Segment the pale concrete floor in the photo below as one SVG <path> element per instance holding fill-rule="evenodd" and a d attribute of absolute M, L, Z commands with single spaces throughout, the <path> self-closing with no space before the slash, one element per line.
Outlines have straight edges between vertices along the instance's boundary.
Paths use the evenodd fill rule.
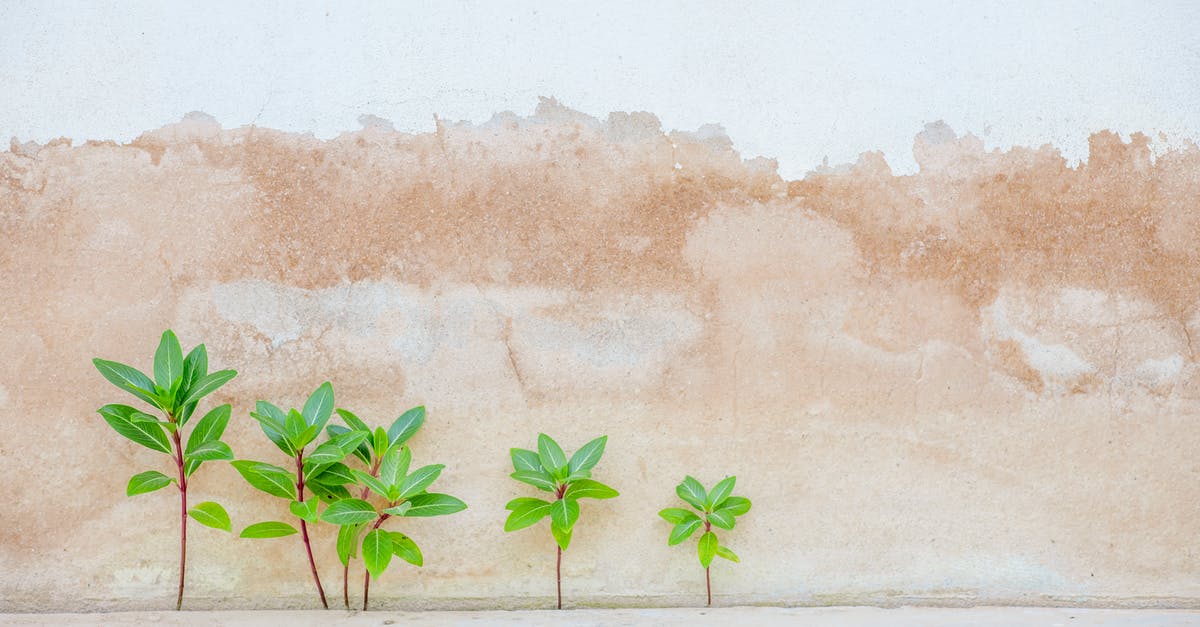
<path fill-rule="evenodd" d="M 1004 607 L 958 608 L 900 608 L 892 609 L 849 607 L 819 608 L 779 608 L 745 607 L 712 609 L 615 609 L 593 610 L 373 612 L 313 611 L 130 612 L 95 614 L 0 614 L 0 625 L 40 626 L 77 625 L 129 626 L 151 624 L 170 626 L 249 626 L 268 625 L 292 627 L 316 626 L 359 627 L 386 625 L 414 625 L 426 627 L 548 625 L 577 627 L 638 625 L 676 627 L 694 627 L 698 625 L 736 625 L 740 627 L 814 625 L 841 627 L 995 627 L 1021 625 L 1044 627 L 1155 627 L 1200 625 L 1200 610 L 1124 610 Z"/>

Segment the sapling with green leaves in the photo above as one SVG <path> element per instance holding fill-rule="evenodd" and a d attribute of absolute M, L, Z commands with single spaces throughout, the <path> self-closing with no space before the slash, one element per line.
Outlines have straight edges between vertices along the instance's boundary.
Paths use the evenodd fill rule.
<path fill-rule="evenodd" d="M 330 437 L 337 437 L 351 431 L 357 431 L 366 434 L 364 440 L 353 452 L 354 456 L 361 460 L 371 477 L 378 477 L 383 455 L 392 448 L 402 446 L 413 437 L 423 424 L 426 413 L 424 406 L 418 406 L 406 411 L 392 423 L 383 436 L 378 435 L 379 427 L 373 430 L 353 412 L 340 408 L 335 410 L 346 426 L 330 424 L 326 427 Z M 356 549 L 357 543 L 345 544 L 350 539 L 342 538 L 342 534 L 351 534 L 354 530 L 344 527 L 339 530 L 339 547 L 348 548 L 349 552 L 339 551 L 339 558 L 343 564 L 343 596 L 346 609 L 350 608 L 348 592 L 349 563 L 357 554 Z M 358 499 L 366 499 L 370 492 L 370 488 L 363 484 Z"/>
<path fill-rule="evenodd" d="M 378 579 L 389 565 L 393 555 L 419 567 L 423 565 L 423 556 L 417 544 L 405 534 L 380 528 L 384 523 L 394 517 L 429 517 L 453 514 L 466 509 L 467 505 L 459 499 L 447 494 L 427 492 L 444 468 L 442 464 L 427 465 L 410 471 L 412 459 L 411 449 L 403 444 L 420 426 L 420 421 L 404 423 L 397 421 L 396 425 L 404 424 L 397 432 L 385 431 L 379 426 L 371 434 L 369 448 L 375 452 L 367 459 L 377 458 L 378 463 L 370 462 L 371 473 L 355 469 L 350 472 L 365 489 L 361 498 L 344 498 L 331 503 L 321 516 L 321 520 L 340 526 L 337 542 L 338 557 L 347 566 L 360 549 L 365 567 L 363 591 L 363 611 L 368 609 L 370 581 L 372 577 Z M 366 499 L 372 492 L 378 505 Z M 346 433 L 365 433 L 360 428 Z M 346 412 L 341 414 L 345 418 L 353 415 Z M 419 416 L 423 421 L 423 408 Z"/>
<path fill-rule="evenodd" d="M 510 512 L 505 524 L 506 533 L 532 526 L 548 515 L 551 520 L 551 532 L 557 545 L 556 573 L 557 607 L 562 610 L 561 572 L 562 554 L 571 542 L 574 527 L 579 518 L 581 510 L 578 500 L 582 498 L 608 499 L 619 495 L 615 489 L 591 479 L 591 471 L 600 459 L 606 446 L 607 436 L 602 436 L 587 443 L 568 459 L 560 446 L 546 434 L 539 434 L 537 452 L 516 448 L 509 450 L 515 471 L 510 477 L 554 495 L 553 500 L 525 497 L 513 499 L 505 506 Z"/>
<path fill-rule="evenodd" d="M 175 477 L 153 470 L 136 474 L 129 480 L 126 490 L 128 496 L 148 493 L 175 483 L 180 495 L 180 561 L 176 610 L 181 609 L 185 582 L 186 564 L 187 522 L 189 516 L 208 527 L 231 531 L 231 522 L 224 508 L 215 502 L 203 502 L 189 510 L 187 496 L 190 476 L 206 461 L 234 459 L 230 447 L 220 440 L 230 416 L 230 404 L 221 405 L 207 412 L 192 428 L 184 445 L 183 429 L 194 414 L 200 400 L 236 376 L 234 369 L 208 373 L 207 353 L 204 344 L 196 346 L 185 357 L 177 337 L 170 329 L 162 334 L 153 362 L 153 379 L 134 368 L 117 362 L 97 358 L 92 361 L 100 374 L 117 387 L 135 396 L 163 415 L 164 421 L 129 405 L 111 404 L 99 408 L 100 415 L 118 433 L 138 444 L 173 457 Z"/>
<path fill-rule="evenodd" d="M 291 409 L 287 412 L 266 401 L 258 401 L 254 412 L 250 414 L 259 424 L 265 435 L 282 451 L 291 458 L 294 470 L 259 461 L 239 460 L 231 463 L 250 485 L 264 492 L 289 501 L 289 510 L 299 521 L 300 530 L 312 576 L 323 606 L 327 609 L 328 605 L 312 551 L 308 528 L 309 523 L 318 523 L 320 500 L 333 501 L 351 496 L 344 484 L 353 482 L 354 478 L 342 460 L 359 446 L 368 435 L 360 432 L 348 432 L 331 438 L 310 451 L 305 450 L 320 434 L 331 417 L 334 401 L 333 389 L 329 382 L 325 382 L 310 395 L 301 410 Z M 274 538 L 297 534 L 296 527 L 278 520 L 251 524 L 240 533 L 242 538 Z M 319 499 L 307 499 L 310 491 Z"/>
<path fill-rule="evenodd" d="M 698 514 L 684 508 L 668 508 L 660 511 L 658 515 L 674 526 L 668 540 L 668 545 L 676 545 L 691 537 L 702 526 L 705 532 L 699 538 L 697 550 L 700 563 L 705 570 L 708 607 L 712 605 L 711 590 L 710 566 L 715 556 L 734 562 L 740 562 L 738 556 L 731 550 L 720 544 L 716 534 L 711 530 L 713 526 L 731 531 L 736 523 L 736 517 L 746 514 L 752 506 L 748 498 L 731 495 L 737 478 L 730 476 L 717 483 L 711 491 L 706 491 L 702 484 L 689 475 L 676 488 L 677 495 L 700 513 Z"/>

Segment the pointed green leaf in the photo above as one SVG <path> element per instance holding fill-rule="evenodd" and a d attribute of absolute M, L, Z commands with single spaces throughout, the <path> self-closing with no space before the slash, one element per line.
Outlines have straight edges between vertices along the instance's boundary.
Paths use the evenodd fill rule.
<path fill-rule="evenodd" d="M 306 484 L 306 488 L 311 490 L 314 495 L 324 502 L 334 502 L 338 500 L 352 498 L 350 493 L 343 485 L 327 485 L 314 481 Z"/>
<path fill-rule="evenodd" d="M 339 415 L 350 430 L 359 431 L 366 431 L 370 434 L 370 430 L 366 423 L 359 418 L 353 413 L 345 409 L 339 408 L 334 411 Z"/>
<path fill-rule="evenodd" d="M 230 447 L 225 443 L 218 440 L 212 440 L 199 445 L 190 453 L 185 454 L 185 461 L 194 461 L 232 460 L 234 457 Z"/>
<path fill-rule="evenodd" d="M 419 567 L 423 566 L 423 557 L 419 548 L 413 540 L 404 534 L 396 532 L 387 532 L 391 542 L 393 554 L 411 564 Z"/>
<path fill-rule="evenodd" d="M 560 499 L 552 502 L 550 513 L 553 524 L 562 530 L 571 530 L 580 515 L 580 507 L 577 501 L 565 499 Z"/>
<path fill-rule="evenodd" d="M 356 480 L 350 469 L 344 464 L 340 462 L 336 462 L 325 467 L 321 472 L 314 475 L 311 480 L 314 483 L 319 483 L 330 486 L 344 485 L 348 483 L 354 483 Z"/>
<path fill-rule="evenodd" d="M 369 446 L 365 441 L 371 437 L 370 431 L 365 432 L 364 442 L 358 445 L 356 449 L 351 452 L 365 464 L 370 465 L 371 461 L 371 455 Z M 352 430 L 340 425 L 329 424 L 326 429 L 331 438 L 348 433 L 352 433 Z"/>
<path fill-rule="evenodd" d="M 676 491 L 678 496 L 685 501 L 700 510 L 705 512 L 706 501 L 707 497 L 704 488 L 697 480 L 690 476 L 686 476 L 683 482 L 677 486 Z"/>
<path fill-rule="evenodd" d="M 230 463 L 250 485 L 269 494 L 290 500 L 296 497 L 296 483 L 291 473 L 284 469 L 267 463 L 247 460 L 238 460 Z"/>
<path fill-rule="evenodd" d="M 315 500 L 309 500 L 304 502 L 293 500 L 289 505 L 289 509 L 292 514 L 309 523 L 316 524 L 318 521 L 318 513 L 319 501 Z"/>
<path fill-rule="evenodd" d="M 733 516 L 739 516 L 743 515 L 749 511 L 751 507 L 751 501 L 744 497 L 733 496 L 726 499 L 722 505 L 717 510 Z"/>
<path fill-rule="evenodd" d="M 725 501 L 732 493 L 736 480 L 736 476 L 730 476 L 717 483 L 707 495 L 706 500 L 706 509 L 710 511 L 720 508 Z"/>
<path fill-rule="evenodd" d="M 407 501 L 401 503 L 401 504 L 384 509 L 383 512 L 394 516 L 404 516 L 412 507 L 412 503 Z"/>
<path fill-rule="evenodd" d="M 206 442 L 217 440 L 222 436 L 230 418 L 232 408 L 228 403 L 212 409 L 196 423 L 189 436 L 185 450 L 186 453 L 191 453 L 200 445 Z"/>
<path fill-rule="evenodd" d="M 250 414 L 259 424 L 266 436 L 281 450 L 290 457 L 296 456 L 296 450 L 287 436 L 286 415 L 281 409 L 268 402 L 259 400 L 256 404 L 256 411 Z"/>
<path fill-rule="evenodd" d="M 204 376 L 191 387 L 187 390 L 187 394 L 179 404 L 184 405 L 195 402 L 214 391 L 236 376 L 236 371 L 232 370 L 222 370 Z"/>
<path fill-rule="evenodd" d="M 305 455 L 305 462 L 313 466 L 325 466 L 342 460 L 346 454 L 336 439 L 331 439 L 318 446 L 311 452 Z M 343 435 L 354 435 L 353 431 Z"/>
<path fill-rule="evenodd" d="M 518 448 L 511 448 L 510 454 L 515 471 L 529 471 L 542 472 L 540 457 L 536 452 Z"/>
<path fill-rule="evenodd" d="M 174 382 L 181 377 L 183 370 L 183 356 L 181 346 L 173 331 L 167 330 L 162 335 L 154 360 L 154 367 L 155 383 L 165 389 L 171 389 Z"/>
<path fill-rule="evenodd" d="M 142 413 L 132 407 L 123 405 L 110 404 L 102 407 L 98 410 L 100 414 L 109 425 L 121 435 L 134 442 L 151 449 L 168 454 L 172 454 L 172 448 L 163 429 L 156 422 L 136 422 L 132 420 L 133 415 Z"/>
<path fill-rule="evenodd" d="M 221 505 L 211 501 L 200 503 L 188 511 L 188 515 L 200 523 L 206 526 L 230 532 L 232 531 L 230 518 L 228 514 Z"/>
<path fill-rule="evenodd" d="M 96 358 L 93 363 L 102 376 L 119 388 L 156 407 L 162 408 L 163 404 L 154 396 L 154 383 L 147 376 L 136 369 L 120 363 Z"/>
<path fill-rule="evenodd" d="M 297 529 L 287 523 L 275 521 L 268 521 L 254 524 L 247 527 L 240 534 L 240 538 L 272 538 L 288 536 L 298 533 Z"/>
<path fill-rule="evenodd" d="M 413 496 L 407 501 L 413 505 L 403 516 L 410 517 L 428 517 L 452 514 L 466 509 L 467 505 L 458 498 L 446 494 L 432 493 L 426 493 Z"/>
<path fill-rule="evenodd" d="M 553 492 L 556 486 L 555 481 L 544 471 L 540 469 L 536 471 L 518 471 L 511 474 L 512 478 L 524 483 L 534 486 L 543 491 Z"/>
<path fill-rule="evenodd" d="M 373 476 L 353 468 L 351 472 L 357 481 L 382 498 L 387 499 L 389 490 L 387 486 Z"/>
<path fill-rule="evenodd" d="M 677 524 L 693 520 L 700 521 L 698 516 L 690 511 L 680 508 L 668 508 L 660 511 L 658 515 L 668 522 L 673 524 Z"/>
<path fill-rule="evenodd" d="M 301 412 L 307 425 L 316 426 L 319 433 L 330 419 L 334 403 L 334 396 L 331 383 L 327 381 L 322 384 L 310 395 Z"/>
<path fill-rule="evenodd" d="M 158 471 L 147 471 L 142 473 L 137 474 L 130 478 L 127 487 L 127 496 L 131 496 L 151 492 L 162 488 L 175 481 L 175 480 Z"/>
<path fill-rule="evenodd" d="M 580 479 L 569 484 L 564 494 L 564 498 L 573 499 L 585 498 L 604 499 L 614 498 L 620 494 L 616 490 L 602 483 L 589 479 Z"/>
<path fill-rule="evenodd" d="M 362 555 L 364 564 L 372 577 L 377 579 L 387 567 L 393 554 L 391 540 L 387 531 L 376 529 L 371 531 L 364 537 L 362 547 Z"/>
<path fill-rule="evenodd" d="M 715 533 L 708 531 L 703 534 L 700 539 L 698 545 L 698 554 L 700 562 L 703 568 L 708 569 L 717 552 L 718 540 Z"/>
<path fill-rule="evenodd" d="M 589 471 L 597 464 L 604 452 L 607 440 L 607 436 L 602 436 L 589 442 L 579 449 L 570 459 L 568 465 L 568 470 L 570 474 Z"/>
<path fill-rule="evenodd" d="M 551 527 L 552 534 L 558 546 L 564 551 L 568 548 L 572 538 L 573 531 L 569 529 L 565 530 L 561 529 L 552 522 Z"/>
<path fill-rule="evenodd" d="M 298 441 L 308 426 L 302 414 L 294 409 L 290 409 L 286 416 L 285 423 L 286 433 L 294 446 L 298 449 L 304 445 L 298 443 Z"/>
<path fill-rule="evenodd" d="M 504 526 L 505 532 L 514 531 L 531 526 L 550 514 L 552 503 L 543 500 L 534 498 L 519 498 L 511 501 L 506 505 L 506 509 L 512 510 Z"/>
<path fill-rule="evenodd" d="M 716 550 L 716 556 L 721 557 L 725 559 L 736 563 L 740 563 L 740 560 L 734 552 L 726 547 L 722 546 L 718 546 Z"/>
<path fill-rule="evenodd" d="M 400 498 L 409 498 L 424 491 L 427 488 L 436 480 L 444 468 L 443 464 L 434 464 L 419 468 L 411 473 L 403 482 L 400 487 Z"/>
<path fill-rule="evenodd" d="M 382 458 L 380 466 L 379 481 L 389 488 L 389 492 L 395 489 L 398 493 L 411 463 L 411 450 L 407 447 L 395 446 L 388 449 Z"/>
<path fill-rule="evenodd" d="M 706 515 L 707 519 L 712 525 L 726 530 L 733 529 L 735 523 L 735 519 L 733 515 L 723 510 L 711 512 Z"/>
<path fill-rule="evenodd" d="M 407 411 L 395 420 L 388 430 L 389 443 L 392 445 L 402 444 L 408 441 L 420 428 L 424 423 L 426 411 L 424 406 L 418 406 Z"/>
<path fill-rule="evenodd" d="M 369 503 L 360 499 L 351 498 L 338 501 L 329 505 L 321 516 L 321 520 L 337 525 L 343 525 L 363 523 L 374 519 L 378 515 L 374 507 Z"/>
<path fill-rule="evenodd" d="M 195 383 L 207 374 L 208 361 L 206 349 L 204 344 L 200 344 L 193 348 L 184 359 L 182 379 L 185 390 L 195 386 Z"/>
<path fill-rule="evenodd" d="M 691 536 L 702 524 L 702 520 L 698 517 L 694 517 L 677 524 L 673 529 L 668 540 L 668 544 L 673 546 L 682 542 Z"/>
<path fill-rule="evenodd" d="M 552 474 L 564 471 L 567 465 L 567 460 L 560 446 L 551 438 L 545 434 L 539 434 L 538 443 L 538 450 L 540 462 L 545 471 Z"/>
<path fill-rule="evenodd" d="M 339 559 L 344 566 L 348 565 L 349 561 L 357 555 L 358 538 L 365 527 L 365 524 L 347 525 L 340 526 L 337 538 L 337 551 Z"/>

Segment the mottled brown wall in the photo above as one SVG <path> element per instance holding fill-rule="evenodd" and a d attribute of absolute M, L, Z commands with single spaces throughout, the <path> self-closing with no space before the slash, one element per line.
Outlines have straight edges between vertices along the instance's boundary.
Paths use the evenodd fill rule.
<path fill-rule="evenodd" d="M 617 500 L 588 506 L 564 565 L 566 598 L 576 604 L 695 604 L 702 600 L 703 576 L 689 550 L 664 546 L 668 527 L 654 513 L 674 502 L 673 485 L 687 472 L 707 483 L 733 472 L 756 507 L 727 538 L 744 563 L 713 568 L 719 603 L 1039 603 L 1200 605 L 1200 558 L 1192 549 L 1200 530 L 1200 371 L 1191 339 L 1199 330 L 1200 151 L 1193 145 L 1155 156 L 1145 136 L 1093 135 L 1087 163 L 1072 167 L 1050 146 L 986 152 L 979 140 L 933 124 L 916 138 L 917 175 L 895 176 L 879 153 L 786 182 L 765 159 L 743 160 L 717 127 L 665 134 L 654 115 L 614 113 L 602 122 L 545 100 L 531 119 L 502 114 L 480 126 L 439 122 L 437 132 L 410 136 L 377 122 L 329 141 L 259 128 L 225 130 L 202 114 L 145 135 L 130 144 L 18 144 L 0 155 L 0 293 L 0 390 L 3 523 L 0 527 L 0 609 L 169 608 L 176 565 L 176 500 L 169 490 L 126 500 L 126 477 L 161 464 L 158 455 L 117 438 L 93 410 L 122 396 L 88 362 L 98 355 L 146 368 L 160 331 L 173 327 L 187 345 L 205 341 L 213 364 L 242 372 L 213 399 L 235 405 L 228 439 L 240 457 L 269 458 L 274 452 L 246 414 L 256 398 L 294 406 L 325 377 L 333 380 L 338 404 L 380 423 L 419 403 L 429 407 L 427 426 L 414 443 L 417 461 L 447 463 L 440 486 L 470 503 L 470 510 L 448 519 L 413 520 L 404 528 L 425 548 L 425 568 L 394 567 L 372 590 L 379 607 L 544 606 L 553 592 L 553 547 L 545 529 L 503 535 L 504 502 L 530 491 L 508 479 L 508 446 L 530 446 L 542 429 L 572 448 L 603 432 L 611 441 L 596 476 L 623 491 Z M 188 607 L 310 607 L 314 600 L 297 538 L 246 541 L 193 526 Z M 195 476 L 193 499 L 220 498 L 238 526 L 282 515 L 280 503 L 244 485 L 229 467 L 211 463 Z M 317 532 L 327 588 L 338 588 L 331 529 Z"/>

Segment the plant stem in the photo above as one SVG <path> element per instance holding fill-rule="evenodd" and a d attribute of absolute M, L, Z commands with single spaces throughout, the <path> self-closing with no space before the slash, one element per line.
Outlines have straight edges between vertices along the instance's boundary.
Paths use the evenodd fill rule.
<path fill-rule="evenodd" d="M 707 606 L 711 607 L 712 603 L 711 594 L 711 586 L 710 569 L 706 568 L 705 572 L 706 572 L 707 601 Z"/>
<path fill-rule="evenodd" d="M 556 570 L 557 588 L 557 609 L 562 610 L 561 574 L 562 550 L 560 545 L 557 549 L 557 566 Z"/>
<path fill-rule="evenodd" d="M 363 611 L 367 611 L 368 607 L 369 587 L 370 579 L 370 574 L 368 570 L 364 570 L 363 610 Z M 384 513 L 379 516 L 372 527 L 373 530 L 377 530 L 380 526 L 391 515 Z"/>
<path fill-rule="evenodd" d="M 345 607 L 348 611 L 350 608 L 348 596 L 348 573 L 350 560 L 348 558 L 343 570 L 343 590 Z M 376 478 L 381 461 L 377 460 L 370 469 L 370 475 Z M 368 487 L 364 487 L 359 498 L 365 500 L 368 496 L 370 491 Z"/>
<path fill-rule="evenodd" d="M 311 572 L 324 608 L 328 610 L 328 605 L 315 563 L 308 534 L 306 521 L 301 518 L 300 523 L 303 541 L 306 550 Z M 299 451 L 296 458 L 297 472 L 297 500 L 303 504 L 304 500 L 303 451 Z"/>
<path fill-rule="evenodd" d="M 178 483 L 181 499 L 181 522 L 179 579 L 176 610 L 181 610 L 185 583 L 187 522 L 188 517 L 187 510 L 187 481 L 183 456 L 183 447 L 177 428 L 172 434 L 178 474 Z M 168 416 L 171 422 L 175 422 L 174 416 Z"/>

